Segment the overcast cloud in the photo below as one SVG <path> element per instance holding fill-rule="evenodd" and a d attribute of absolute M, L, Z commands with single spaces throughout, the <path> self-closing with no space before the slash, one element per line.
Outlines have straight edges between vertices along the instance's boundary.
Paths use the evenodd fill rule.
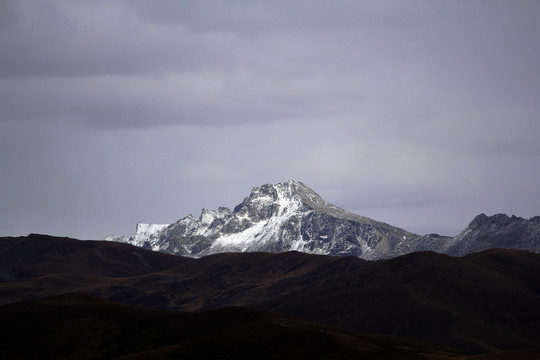
<path fill-rule="evenodd" d="M 419 233 L 457 234 L 477 214 L 507 213 L 527 218 L 540 214 L 540 21 L 540 1 L 217 1 L 104 1 L 4 0 L 0 2 L 0 236 L 37 232 L 96 240 L 111 234 L 132 235 L 136 222 L 171 223 L 190 213 L 198 217 L 202 208 L 235 207 L 255 186 L 295 179 L 305 182 L 326 200 L 347 210 Z"/>

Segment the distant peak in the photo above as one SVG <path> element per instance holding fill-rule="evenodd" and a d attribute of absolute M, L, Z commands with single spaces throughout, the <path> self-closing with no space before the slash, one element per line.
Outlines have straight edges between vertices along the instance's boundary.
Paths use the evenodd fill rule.
<path fill-rule="evenodd" d="M 474 218 L 470 225 L 479 226 L 486 224 L 495 224 L 500 226 L 504 226 L 512 222 L 517 221 L 523 220 L 523 218 L 512 215 L 510 218 L 508 215 L 500 213 L 489 216 L 483 213 L 481 213 Z"/>
<path fill-rule="evenodd" d="M 241 204 L 237 205 L 234 209 L 234 213 L 249 213 L 252 218 L 262 220 L 281 213 L 286 209 L 290 213 L 295 209 L 311 209 L 327 204 L 320 196 L 302 182 L 294 180 L 287 180 L 287 181 L 274 184 L 266 184 L 253 188 L 249 196 L 245 198 Z"/>
<path fill-rule="evenodd" d="M 287 180 L 286 182 L 278 183 L 274 185 L 273 186 L 279 189 L 287 189 L 291 192 L 297 193 L 298 192 L 304 190 L 308 190 L 312 192 L 314 191 L 311 189 L 303 183 L 299 181 L 293 180 Z"/>
<path fill-rule="evenodd" d="M 291 179 L 281 183 L 276 184 L 276 186 L 288 186 L 307 187 L 303 182 Z"/>
<path fill-rule="evenodd" d="M 287 181 L 274 184 L 266 184 L 253 188 L 253 189 L 248 199 L 254 199 L 263 198 L 276 200 L 280 199 L 290 199 L 296 196 L 301 200 L 321 204 L 325 203 L 319 195 L 313 190 L 302 182 L 295 180 L 287 180 Z"/>

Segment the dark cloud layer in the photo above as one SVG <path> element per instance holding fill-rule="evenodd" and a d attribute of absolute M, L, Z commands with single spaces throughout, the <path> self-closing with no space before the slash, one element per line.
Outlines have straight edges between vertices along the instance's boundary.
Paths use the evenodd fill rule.
<path fill-rule="evenodd" d="M 540 4 L 532 1 L 483 1 L 467 2 L 437 1 L 125 1 L 93 2 L 52 0 L 20 1 L 0 1 L 0 228 L 3 234 L 19 235 L 35 231 L 97 239 L 111 233 L 130 234 L 136 221 L 171 222 L 189 213 L 197 215 L 202 207 L 235 206 L 254 186 L 293 178 L 306 182 L 326 199 L 349 210 L 411 230 L 456 232 L 479 212 L 513 214 L 528 217 L 539 214 L 540 134 L 540 44 L 537 40 Z"/>

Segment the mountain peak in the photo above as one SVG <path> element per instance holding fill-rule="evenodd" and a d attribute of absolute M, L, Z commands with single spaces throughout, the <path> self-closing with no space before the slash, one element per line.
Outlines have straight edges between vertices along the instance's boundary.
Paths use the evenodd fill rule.
<path fill-rule="evenodd" d="M 274 186 L 282 197 L 291 197 L 298 196 L 303 203 L 312 204 L 323 205 L 327 203 L 313 190 L 300 181 L 292 180 L 288 180 L 288 181 L 274 185 Z"/>
<path fill-rule="evenodd" d="M 315 210 L 321 210 L 325 205 L 334 208 L 332 205 L 326 203 L 317 193 L 300 181 L 293 180 L 289 180 L 285 182 L 274 184 L 266 184 L 253 188 L 249 196 L 244 199 L 244 201 L 235 207 L 233 213 L 242 218 L 246 218 L 255 223 L 275 217 L 287 217 L 294 213 Z"/>
<path fill-rule="evenodd" d="M 296 195 L 301 196 L 310 195 L 320 197 L 314 191 L 303 183 L 299 181 L 293 180 L 287 180 L 287 181 L 275 184 L 265 184 L 258 187 L 254 187 L 251 192 L 249 198 L 254 198 L 262 196 L 272 196 L 275 200 L 279 197 L 284 198 L 291 198 Z"/>
<path fill-rule="evenodd" d="M 458 256 L 491 248 L 506 248 L 525 249 L 536 252 L 540 252 L 540 245 L 538 233 L 540 235 L 540 222 L 537 222 L 532 219 L 528 220 L 514 215 L 510 216 L 500 213 L 489 216 L 482 214 L 477 215 L 462 232 L 455 237 L 449 242 L 444 250 L 448 254 Z"/>
<path fill-rule="evenodd" d="M 519 221 L 523 221 L 524 219 L 520 217 L 514 216 L 516 215 L 509 216 L 505 214 L 500 213 L 489 216 L 483 213 L 481 213 L 475 217 L 468 227 L 478 227 L 487 225 L 492 226 L 498 226 L 496 227 L 506 226 L 514 222 Z"/>
<path fill-rule="evenodd" d="M 274 184 L 266 184 L 253 188 L 249 196 L 245 198 L 243 202 L 234 208 L 234 212 L 238 213 L 247 208 L 257 208 L 264 213 L 261 218 L 266 218 L 278 214 L 287 208 L 291 209 L 296 208 L 311 209 L 327 204 L 317 193 L 300 181 L 293 180 L 289 180 L 285 182 Z"/>

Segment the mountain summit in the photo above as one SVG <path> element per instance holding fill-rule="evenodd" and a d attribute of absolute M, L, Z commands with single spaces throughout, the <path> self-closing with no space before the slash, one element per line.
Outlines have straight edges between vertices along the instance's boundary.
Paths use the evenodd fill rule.
<path fill-rule="evenodd" d="M 198 219 L 189 215 L 172 224 L 137 224 L 136 234 L 132 237 L 110 236 L 105 240 L 124 242 L 150 249 L 183 256 L 197 257 L 226 252 L 275 252 L 296 251 L 315 254 L 339 256 L 355 256 L 369 260 L 388 258 L 419 251 L 432 251 L 456 255 L 463 255 L 470 252 L 483 250 L 501 244 L 507 247 L 540 252 L 540 222 L 535 218 L 528 220 L 499 214 L 490 218 L 483 214 L 474 219 L 462 233 L 453 238 L 432 234 L 421 236 L 387 224 L 349 212 L 327 202 L 302 182 L 290 180 L 279 184 L 267 184 L 253 188 L 249 196 L 233 209 L 221 207 L 216 210 L 203 209 Z M 519 233 L 520 229 L 527 229 L 526 245 L 514 236 Z M 506 241 L 489 242 L 485 239 L 495 234 Z"/>

